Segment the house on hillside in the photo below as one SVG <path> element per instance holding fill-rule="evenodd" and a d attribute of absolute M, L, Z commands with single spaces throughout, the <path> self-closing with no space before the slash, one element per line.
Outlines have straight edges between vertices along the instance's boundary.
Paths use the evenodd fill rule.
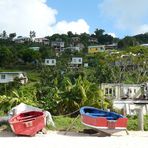
<path fill-rule="evenodd" d="M 89 43 L 93 44 L 97 44 L 98 43 L 98 39 L 94 37 L 90 37 L 88 41 L 89 41 Z"/>
<path fill-rule="evenodd" d="M 85 47 L 83 43 L 77 43 L 75 46 L 80 48 L 80 50 L 83 50 Z"/>
<path fill-rule="evenodd" d="M 87 68 L 88 67 L 88 63 L 84 63 L 84 67 Z"/>
<path fill-rule="evenodd" d="M 100 52 L 104 52 L 105 50 L 105 45 L 97 45 L 95 46 L 88 46 L 88 53 L 92 53 L 90 54 L 95 53 L 93 54 Z"/>
<path fill-rule="evenodd" d="M 0 39 L 5 40 L 7 40 L 9 38 L 7 34 L 5 36 L 2 34 L 4 33 L 0 34 Z"/>
<path fill-rule="evenodd" d="M 35 51 L 39 51 L 40 49 L 40 47 L 29 47 L 29 49 L 31 49 Z"/>
<path fill-rule="evenodd" d="M 142 94 L 141 88 L 141 84 L 130 84 L 114 83 L 102 83 L 101 86 L 102 91 L 103 89 L 104 96 L 105 96 L 110 99 L 116 100 L 129 99 L 136 99 L 140 98 L 140 97 Z"/>
<path fill-rule="evenodd" d="M 64 51 L 64 42 L 60 40 L 57 39 L 56 41 L 52 41 L 51 43 L 51 47 L 52 47 L 58 52 Z"/>
<path fill-rule="evenodd" d="M 79 47 L 75 46 L 72 46 L 64 48 L 64 50 L 70 50 L 72 52 L 76 52 L 74 51 L 80 52 L 81 50 Z"/>
<path fill-rule="evenodd" d="M 144 43 L 146 44 L 140 44 L 140 46 L 147 47 L 148 47 L 148 43 Z"/>
<path fill-rule="evenodd" d="M 103 91 L 105 97 L 109 99 L 112 99 L 113 105 L 115 107 L 123 110 L 125 114 L 127 114 L 131 115 L 136 114 L 136 109 L 139 108 L 143 107 L 143 112 L 144 114 L 148 114 L 148 83 L 140 84 L 125 84 L 117 83 L 112 84 L 108 83 L 104 83 L 100 85 Z"/>
<path fill-rule="evenodd" d="M 34 42 L 37 43 L 47 45 L 49 45 L 49 39 L 45 38 L 35 38 Z"/>
<path fill-rule="evenodd" d="M 0 83 L 7 83 L 12 82 L 16 79 L 14 78 L 19 78 L 20 79 L 20 83 L 23 84 L 27 83 L 28 81 L 28 77 L 27 79 L 26 73 L 22 72 L 0 72 Z"/>
<path fill-rule="evenodd" d="M 110 50 L 117 49 L 117 47 L 118 47 L 116 43 L 113 44 L 105 45 L 105 50 Z"/>
<path fill-rule="evenodd" d="M 80 41 L 80 37 L 76 36 L 75 36 L 71 37 L 71 38 L 73 46 L 75 43 L 79 43 Z"/>
<path fill-rule="evenodd" d="M 72 57 L 71 63 L 70 63 L 72 67 L 78 67 L 82 65 L 83 63 L 83 58 L 81 57 Z"/>
<path fill-rule="evenodd" d="M 17 43 L 24 44 L 22 43 L 28 42 L 31 40 L 29 39 L 31 38 L 27 37 L 18 36 L 18 37 L 13 39 L 14 42 Z"/>
<path fill-rule="evenodd" d="M 44 64 L 50 66 L 56 66 L 56 59 L 52 58 L 48 58 L 47 60 L 46 58 Z"/>

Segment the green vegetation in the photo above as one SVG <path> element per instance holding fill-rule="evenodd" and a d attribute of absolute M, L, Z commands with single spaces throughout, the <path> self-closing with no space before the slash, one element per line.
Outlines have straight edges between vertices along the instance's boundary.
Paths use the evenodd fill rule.
<path fill-rule="evenodd" d="M 134 116 L 128 116 L 128 125 L 127 129 L 130 130 L 138 130 L 138 120 L 136 115 Z M 144 130 L 147 131 L 148 131 L 148 115 L 145 115 L 144 118 Z"/>
<path fill-rule="evenodd" d="M 55 123 L 55 128 L 51 126 L 48 126 L 48 129 L 53 130 L 62 131 L 66 131 L 69 127 L 70 129 L 70 125 L 71 127 L 70 131 L 76 131 L 74 132 L 83 131 L 83 129 L 87 128 L 84 126 L 83 125 L 80 121 L 80 119 L 79 117 L 76 121 L 75 118 L 66 117 L 62 116 L 54 116 L 53 119 Z M 75 120 L 75 122 L 73 121 Z M 73 123 L 74 122 L 74 125 Z"/>
<path fill-rule="evenodd" d="M 147 73 L 148 65 L 148 47 L 138 46 L 139 43 L 144 43 L 148 42 L 148 38 L 147 34 L 131 37 L 125 37 L 124 39 L 120 40 L 104 33 L 105 31 L 101 29 L 96 29 L 94 33 L 90 35 L 86 33 L 79 34 L 73 34 L 71 31 L 66 34 L 56 34 L 47 37 L 50 42 L 59 39 L 65 42 L 65 47 L 76 44 L 78 42 L 83 44 L 84 46 L 83 50 L 79 52 L 75 51 L 66 50 L 62 52 L 57 51 L 49 45 L 40 44 L 30 41 L 20 44 L 15 43 L 10 39 L 4 40 L 0 39 L 0 71 L 26 71 L 29 80 L 27 84 L 23 85 L 20 84 L 18 79 L 11 83 L 5 84 L 0 84 L 0 102 L 1 114 L 7 113 L 12 107 L 22 102 L 50 111 L 54 115 L 58 115 L 67 114 L 76 110 L 85 105 L 93 106 L 106 109 L 107 108 L 113 110 L 112 105 L 112 101 L 107 100 L 102 94 L 102 90 L 100 88 L 100 83 L 142 83 L 148 81 Z M 101 52 L 94 54 L 88 54 L 87 48 L 89 45 L 104 44 L 109 45 L 107 44 L 118 43 L 118 49 Z M 72 67 L 70 64 L 72 57 L 82 57 L 84 62 L 89 64 L 87 68 L 82 65 Z M 43 63 L 45 58 L 53 58 L 57 60 L 56 66 L 45 66 Z M 39 51 L 35 51 L 29 47 L 39 46 Z M 132 121 L 130 122 L 132 128 L 136 126 L 136 121 Z M 97 40 L 94 42 L 89 42 L 90 37 Z M 72 39 L 78 37 L 79 41 L 74 42 Z M 13 38 L 16 34 L 13 34 L 9 37 Z M 68 118 L 67 121 L 69 123 Z"/>

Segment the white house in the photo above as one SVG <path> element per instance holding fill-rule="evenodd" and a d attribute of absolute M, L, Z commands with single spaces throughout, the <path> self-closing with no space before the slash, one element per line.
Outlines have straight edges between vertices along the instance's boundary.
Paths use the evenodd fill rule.
<path fill-rule="evenodd" d="M 40 47 L 29 47 L 29 49 L 31 49 L 35 51 L 39 51 L 40 49 Z"/>
<path fill-rule="evenodd" d="M 64 48 L 64 42 L 62 41 L 52 41 L 51 43 L 51 47 L 57 48 L 55 47 L 60 48 Z"/>
<path fill-rule="evenodd" d="M 56 50 L 62 52 L 60 51 L 64 51 L 64 45 L 65 43 L 59 39 L 60 40 L 57 39 L 56 41 L 52 41 L 51 43 L 51 47 L 52 47 Z"/>
<path fill-rule="evenodd" d="M 88 41 L 91 43 L 98 43 L 98 39 L 93 37 L 90 37 Z"/>
<path fill-rule="evenodd" d="M 18 36 L 18 37 L 13 39 L 14 42 L 17 43 L 21 43 L 19 44 L 23 43 L 28 42 L 31 40 L 29 39 L 31 38 L 27 37 Z"/>
<path fill-rule="evenodd" d="M 45 65 L 54 66 L 56 65 L 56 59 L 45 59 L 44 65 L 45 63 Z"/>
<path fill-rule="evenodd" d="M 136 114 L 136 110 L 139 108 L 143 107 L 143 112 L 144 114 L 148 114 L 148 98 L 146 94 L 148 94 L 148 83 L 140 84 L 124 84 L 118 83 L 114 84 L 106 83 L 102 83 L 101 86 L 101 90 L 102 88 L 105 97 L 113 100 L 113 106 L 119 109 L 123 109 L 127 115 L 128 114 L 131 115 Z"/>
<path fill-rule="evenodd" d="M 49 45 L 49 40 L 46 38 L 35 38 L 34 42 L 46 45 Z"/>
<path fill-rule="evenodd" d="M 21 83 L 24 84 L 28 82 L 28 79 L 25 73 L 23 72 L 0 72 L 0 83 L 6 83 L 13 82 L 15 78 L 19 78 Z"/>
<path fill-rule="evenodd" d="M 140 46 L 148 47 L 148 43 L 144 44 L 140 44 Z"/>
<path fill-rule="evenodd" d="M 105 45 L 105 50 L 108 50 L 117 49 L 117 47 L 118 47 L 116 43 L 112 43 L 114 44 Z"/>
<path fill-rule="evenodd" d="M 82 65 L 83 64 L 83 60 L 82 57 L 72 57 L 71 65 Z"/>
<path fill-rule="evenodd" d="M 88 63 L 84 63 L 84 67 L 87 68 L 88 67 Z"/>
<path fill-rule="evenodd" d="M 139 98 L 142 94 L 141 88 L 141 84 L 130 84 L 114 83 L 103 83 L 101 84 L 101 88 L 103 91 L 104 95 L 108 98 L 116 100 L 127 99 L 135 99 Z"/>

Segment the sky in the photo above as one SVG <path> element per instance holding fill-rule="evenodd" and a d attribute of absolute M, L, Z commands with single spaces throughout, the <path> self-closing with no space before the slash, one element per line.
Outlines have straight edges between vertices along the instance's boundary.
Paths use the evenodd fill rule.
<path fill-rule="evenodd" d="M 148 0 L 0 0 L 0 34 L 6 29 L 7 34 L 15 32 L 18 36 L 22 35 L 23 36 L 29 36 L 29 32 L 33 29 L 36 33 L 36 37 L 41 37 L 58 33 L 60 34 L 65 33 L 65 34 L 69 31 L 79 34 L 86 32 L 86 33 L 93 34 L 96 29 L 104 29 L 106 33 L 110 34 L 115 37 L 122 38 L 128 35 L 128 36 L 143 33 L 148 32 Z"/>

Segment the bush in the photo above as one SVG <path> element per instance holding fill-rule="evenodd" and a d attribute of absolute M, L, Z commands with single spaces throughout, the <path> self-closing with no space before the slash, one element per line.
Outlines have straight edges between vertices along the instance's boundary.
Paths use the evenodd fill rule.
<path fill-rule="evenodd" d="M 127 129 L 130 130 L 138 130 L 138 119 L 137 115 L 133 115 L 135 116 L 127 116 L 128 118 L 128 124 Z M 148 115 L 145 115 L 144 118 L 144 130 L 147 131 L 148 131 L 148 123 L 147 125 L 148 121 Z"/>

